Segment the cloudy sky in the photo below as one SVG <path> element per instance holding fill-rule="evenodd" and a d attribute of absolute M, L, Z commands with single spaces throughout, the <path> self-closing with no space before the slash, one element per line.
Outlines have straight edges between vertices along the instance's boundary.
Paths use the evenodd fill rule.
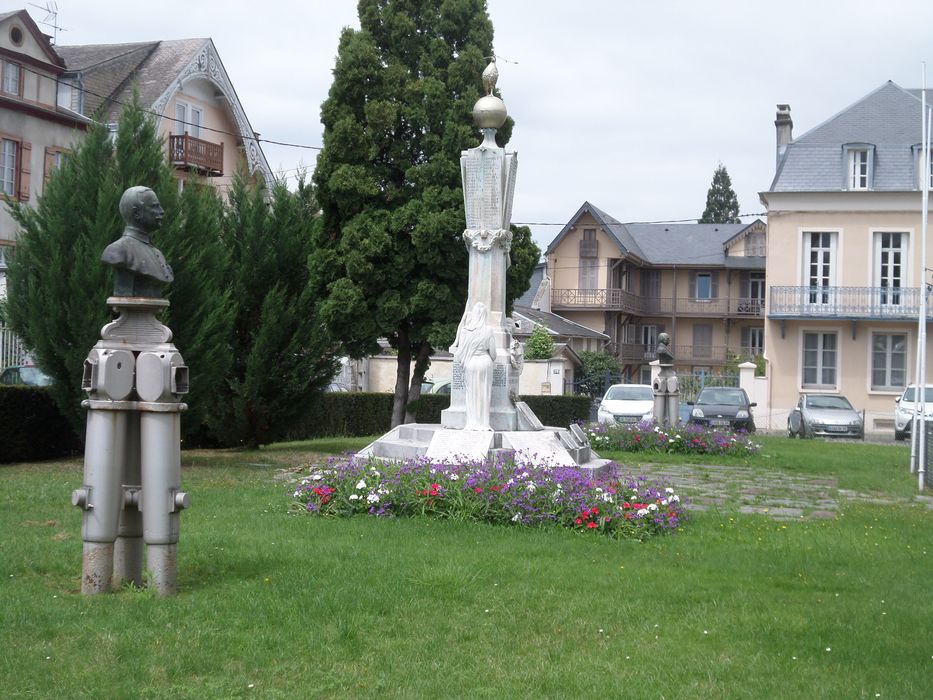
<path fill-rule="evenodd" d="M 929 63 L 933 86 L 933 3 L 928 0 L 781 0 L 777 2 L 706 0 L 576 0 L 488 0 L 497 54 L 512 63 L 500 62 L 499 88 L 516 125 L 509 148 L 519 151 L 519 169 L 513 216 L 515 222 L 564 223 L 587 199 L 621 221 L 680 220 L 700 216 L 713 172 L 720 161 L 728 168 L 743 214 L 761 213 L 758 192 L 768 189 L 774 170 L 774 105 L 789 102 L 798 136 L 891 79 L 904 87 L 920 87 L 922 61 Z M 57 0 L 60 45 L 206 37 L 212 37 L 254 129 L 270 140 L 321 146 L 320 105 L 329 89 L 341 27 L 357 26 L 356 3 L 349 0 L 265 0 L 163 0 L 145 5 L 124 0 Z M 298 166 L 314 167 L 316 150 L 264 145 L 272 169 L 294 173 Z M 543 248 L 559 230 L 559 226 L 534 225 L 535 238 Z M 46 13 L 22 2 L 38 22 Z"/>

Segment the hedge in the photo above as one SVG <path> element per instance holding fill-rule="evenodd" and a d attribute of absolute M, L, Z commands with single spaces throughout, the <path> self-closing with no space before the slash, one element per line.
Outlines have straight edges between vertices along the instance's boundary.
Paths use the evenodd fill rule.
<path fill-rule="evenodd" d="M 305 418 L 289 432 L 289 439 L 307 439 L 319 437 L 356 436 L 380 435 L 390 430 L 393 395 L 388 393 L 333 392 L 320 394 L 311 401 Z M 565 427 L 578 420 L 587 421 L 589 417 L 591 400 L 584 396 L 521 396 L 520 400 L 525 401 L 545 426 Z M 450 399 L 449 395 L 425 394 L 414 404 L 416 420 L 420 423 L 440 423 L 442 410 L 449 406 Z"/>
<path fill-rule="evenodd" d="M 0 391 L 0 463 L 40 460 L 72 455 L 80 451 L 80 441 L 67 421 L 60 413 L 48 391 L 42 387 L 20 386 L 1 386 Z"/>

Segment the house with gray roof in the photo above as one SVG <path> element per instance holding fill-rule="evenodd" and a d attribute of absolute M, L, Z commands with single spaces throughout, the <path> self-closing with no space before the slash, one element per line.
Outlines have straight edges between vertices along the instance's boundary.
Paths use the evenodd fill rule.
<path fill-rule="evenodd" d="M 786 416 L 804 392 L 844 393 L 857 408 L 866 411 L 866 429 L 891 428 L 896 398 L 915 378 L 917 334 L 923 288 L 929 288 L 931 261 L 921 256 L 923 181 L 933 174 L 922 161 L 921 94 L 889 81 L 794 139 L 790 105 L 779 104 L 776 116 L 776 170 L 769 189 L 759 194 L 768 211 L 767 269 L 768 295 L 765 322 L 765 355 L 768 365 L 773 428 L 786 428 Z"/>
<path fill-rule="evenodd" d="M 627 380 L 647 383 L 650 373 L 649 363 L 656 358 L 657 335 L 664 330 L 673 336 L 676 363 L 683 371 L 716 372 L 739 357 L 745 359 L 763 352 L 763 323 L 767 226 L 761 221 L 738 224 L 623 223 L 585 201 L 546 249 L 551 311 L 579 325 L 598 331 L 608 337 L 606 348 L 617 356 Z"/>

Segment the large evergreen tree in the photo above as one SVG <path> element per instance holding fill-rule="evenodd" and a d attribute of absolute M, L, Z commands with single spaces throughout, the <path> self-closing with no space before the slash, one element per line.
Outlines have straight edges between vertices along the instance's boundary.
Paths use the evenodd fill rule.
<path fill-rule="evenodd" d="M 386 337 L 399 354 L 392 425 L 403 421 L 408 401 L 417 398 L 433 347 L 450 345 L 465 304 L 467 287 L 467 254 L 461 238 L 465 220 L 459 169 L 459 152 L 480 142 L 471 120 L 472 107 L 481 94 L 484 57 L 492 54 L 493 29 L 483 0 L 360 0 L 358 7 L 361 30 L 345 29 L 341 36 L 332 87 L 322 109 L 324 144 L 313 177 L 323 216 L 310 262 L 323 299 L 322 317 L 348 354 L 358 357 L 377 351 L 376 339 Z M 523 293 L 537 257 L 531 237 L 522 233 L 513 240 L 513 282 L 508 291 L 511 299 Z M 497 134 L 501 145 L 508 141 L 511 120 Z"/>
<path fill-rule="evenodd" d="M 739 214 L 739 206 L 736 194 L 733 190 L 730 177 L 725 167 L 720 163 L 715 171 L 712 182 L 707 195 L 706 207 L 698 223 L 742 223 Z"/>
<path fill-rule="evenodd" d="M 191 369 L 190 411 L 183 425 L 188 435 L 198 427 L 207 399 L 224 377 L 229 317 L 223 286 L 223 250 L 220 245 L 218 208 L 212 192 L 188 194 L 181 202 L 154 123 L 134 97 L 120 117 L 115 145 L 104 125 L 93 125 L 62 168 L 51 177 L 36 208 L 14 204 L 10 208 L 20 228 L 8 272 L 8 297 L 4 310 L 10 325 L 32 351 L 39 365 L 55 380 L 51 391 L 61 411 L 83 435 L 81 378 L 85 356 L 99 338 L 101 327 L 112 317 L 105 301 L 112 293 L 112 270 L 99 259 L 104 248 L 121 234 L 124 226 L 117 206 L 125 188 L 143 184 L 155 190 L 166 212 L 163 224 L 153 238 L 174 269 L 177 281 L 165 289 L 172 306 L 161 320 L 174 330 L 175 342 Z"/>
<path fill-rule="evenodd" d="M 311 252 L 311 228 L 315 225 L 316 209 L 309 186 L 300 180 L 296 192 L 290 192 L 281 184 L 276 185 L 268 202 L 267 192 L 249 186 L 239 177 L 231 190 L 223 237 L 230 256 L 228 275 L 235 320 L 229 352 L 233 362 L 223 390 L 212 405 L 211 426 L 223 443 L 254 447 L 283 437 L 306 409 L 308 394 L 321 390 L 336 373 L 335 347 L 318 317 L 316 292 L 309 283 L 308 257 Z"/>

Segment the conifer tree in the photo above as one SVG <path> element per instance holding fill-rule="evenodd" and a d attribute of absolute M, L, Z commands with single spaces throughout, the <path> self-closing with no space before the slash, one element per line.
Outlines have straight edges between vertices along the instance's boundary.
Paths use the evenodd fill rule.
<path fill-rule="evenodd" d="M 465 224 L 459 166 L 460 152 L 481 142 L 470 116 L 472 107 L 481 94 L 481 74 L 492 51 L 493 30 L 483 0 L 359 0 L 360 30 L 345 29 L 341 35 L 333 83 L 322 109 L 324 144 L 313 178 L 323 215 L 310 263 L 323 300 L 322 317 L 347 354 L 358 357 L 378 351 L 377 338 L 386 337 L 398 354 L 392 425 L 403 421 L 408 402 L 417 399 L 433 347 L 447 347 L 453 340 L 467 297 L 467 255 L 461 236 Z M 534 244 L 528 235 L 513 241 L 512 259 L 525 262 Z M 526 289 L 533 262 L 520 282 L 509 287 L 508 294 L 518 296 Z M 497 134 L 501 146 L 509 140 L 511 120 Z"/>
<path fill-rule="evenodd" d="M 742 223 L 739 214 L 739 204 L 726 168 L 720 163 L 715 171 L 712 182 L 707 195 L 706 207 L 698 223 L 704 224 L 713 223 Z"/>
<path fill-rule="evenodd" d="M 282 183 L 276 185 L 268 202 L 264 190 L 248 186 L 243 178 L 237 178 L 231 191 L 222 237 L 230 258 L 229 273 L 230 301 L 235 317 L 229 352 L 232 362 L 224 387 L 213 404 L 210 425 L 223 443 L 255 447 L 283 437 L 298 418 L 304 415 L 309 394 L 323 389 L 337 371 L 335 348 L 318 316 L 316 292 L 309 284 L 308 256 L 311 252 L 311 228 L 315 225 L 316 209 L 309 186 L 300 180 L 296 192 L 289 192 Z"/>
<path fill-rule="evenodd" d="M 38 364 L 55 380 L 50 390 L 59 408 L 80 435 L 84 435 L 81 382 L 84 358 L 100 337 L 101 327 L 112 318 L 105 299 L 112 294 L 112 269 L 100 261 L 102 250 L 122 233 L 123 223 L 117 205 L 127 187 L 144 184 L 155 191 L 165 211 L 163 226 L 154 233 L 154 241 L 175 271 L 176 281 L 164 290 L 172 306 L 161 318 L 174 332 L 174 341 L 191 369 L 190 410 L 182 424 L 187 434 L 197 431 L 207 399 L 222 381 L 229 322 L 223 287 L 223 263 L 217 203 L 210 187 L 200 194 L 191 193 L 181 204 L 155 123 L 134 96 L 120 116 L 115 145 L 104 125 L 93 124 L 62 167 L 49 180 L 36 208 L 14 204 L 10 208 L 20 228 L 8 272 L 8 298 L 4 308 L 10 325 L 36 357 Z"/>

